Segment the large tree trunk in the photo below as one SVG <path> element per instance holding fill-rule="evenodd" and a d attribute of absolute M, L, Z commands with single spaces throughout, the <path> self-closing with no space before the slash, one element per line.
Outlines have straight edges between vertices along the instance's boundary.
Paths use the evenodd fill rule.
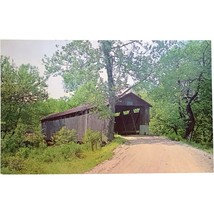
<path fill-rule="evenodd" d="M 190 139 L 191 140 L 195 125 L 195 118 L 190 104 L 188 104 L 186 108 L 186 111 L 188 115 L 188 119 L 186 125 L 184 138 L 186 139 Z"/>
<path fill-rule="evenodd" d="M 188 117 L 186 124 L 186 125 L 185 131 L 184 138 L 187 139 L 191 140 L 195 125 L 195 121 L 196 123 L 195 119 L 194 114 L 192 110 L 191 105 L 192 101 L 197 97 L 198 93 L 197 91 L 190 99 L 187 104 L 186 109 L 186 110 Z"/>
<path fill-rule="evenodd" d="M 109 95 L 108 99 L 109 103 L 109 108 L 111 112 L 111 114 L 108 129 L 108 140 L 112 141 L 114 137 L 114 126 L 115 120 L 114 116 L 115 110 L 116 97 L 115 90 L 115 86 L 113 76 L 113 59 L 110 53 L 111 51 L 112 45 L 111 41 L 101 41 L 101 45 L 104 57 L 105 65 L 107 71 L 108 83 L 108 87 Z"/>
<path fill-rule="evenodd" d="M 115 111 L 115 102 L 116 101 L 113 100 L 109 101 L 109 107 L 112 113 L 112 114 L 109 121 L 108 132 L 108 140 L 112 141 L 114 137 L 114 127 L 115 119 L 114 115 Z"/>

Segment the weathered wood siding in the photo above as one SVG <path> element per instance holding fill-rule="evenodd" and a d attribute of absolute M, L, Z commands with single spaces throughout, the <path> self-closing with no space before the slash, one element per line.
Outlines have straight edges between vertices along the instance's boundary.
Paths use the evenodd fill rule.
<path fill-rule="evenodd" d="M 106 135 L 107 134 L 108 126 L 108 120 L 104 119 L 100 119 L 96 114 L 92 113 L 89 113 L 85 114 L 71 117 L 67 117 L 48 121 L 43 121 L 42 124 L 43 133 L 45 134 L 46 138 L 46 140 L 50 140 L 54 133 L 61 129 L 63 126 L 69 129 L 75 129 L 77 133 L 77 138 L 80 142 L 81 141 L 83 136 L 88 128 L 96 131 L 99 131 Z"/>
<path fill-rule="evenodd" d="M 117 107 L 122 106 L 149 106 L 149 104 L 140 98 L 132 94 L 125 96 L 116 103 L 116 106 L 119 106 Z"/>

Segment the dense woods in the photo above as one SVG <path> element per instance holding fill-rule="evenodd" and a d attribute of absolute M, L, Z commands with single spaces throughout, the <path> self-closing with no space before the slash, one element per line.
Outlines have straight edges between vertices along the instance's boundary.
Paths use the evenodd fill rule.
<path fill-rule="evenodd" d="M 37 68 L 31 65 L 22 65 L 18 67 L 12 59 L 1 55 L 1 146 L 3 167 L 8 170 L 11 155 L 15 157 L 17 153 L 19 158 L 24 156 L 29 157 L 31 150 L 36 156 L 36 149 L 41 149 L 40 152 L 44 152 L 46 148 L 42 134 L 40 121 L 42 117 L 86 103 L 90 103 L 96 106 L 101 117 L 107 117 L 111 119 L 111 125 L 109 126 L 108 139 L 113 140 L 115 104 L 118 96 L 132 90 L 153 105 L 151 113 L 150 133 L 156 135 L 164 135 L 176 140 L 191 142 L 208 149 L 213 148 L 212 115 L 212 90 L 211 67 L 211 41 L 152 41 L 148 42 L 140 41 L 106 41 L 93 42 L 87 41 L 72 41 L 55 52 L 52 57 L 44 56 L 43 62 L 46 69 L 45 77 L 40 76 Z M 59 99 L 48 98 L 46 81 L 52 75 L 62 75 L 64 82 L 64 87 L 73 94 L 69 97 L 63 97 Z M 80 145 L 75 146 L 75 150 L 79 155 Z M 71 151 L 70 147 L 66 147 L 64 151 Z M 59 142 L 65 136 L 58 136 Z"/>
<path fill-rule="evenodd" d="M 154 104 L 152 122 L 151 127 L 154 133 L 161 134 L 175 135 L 180 138 L 183 138 L 189 141 L 193 141 L 200 144 L 205 144 L 208 146 L 212 146 L 212 96 L 211 73 L 211 43 L 208 41 L 193 41 L 189 42 L 184 42 L 173 48 L 164 56 L 161 59 L 157 66 L 156 74 L 157 76 L 157 81 L 151 90 L 149 90 L 150 96 Z"/>

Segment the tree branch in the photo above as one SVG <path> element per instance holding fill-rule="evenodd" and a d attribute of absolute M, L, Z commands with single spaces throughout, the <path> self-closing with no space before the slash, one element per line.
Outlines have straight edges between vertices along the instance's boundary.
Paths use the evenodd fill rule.
<path fill-rule="evenodd" d="M 152 73 L 151 71 L 146 77 L 142 79 L 138 82 L 134 84 L 128 88 L 121 94 L 117 97 L 119 98 L 122 97 L 124 95 L 133 88 L 135 87 L 147 79 Z"/>
<path fill-rule="evenodd" d="M 187 104 L 187 106 L 190 105 L 193 100 L 197 97 L 198 93 L 197 91 L 190 99 Z"/>
<path fill-rule="evenodd" d="M 122 45 L 117 45 L 119 46 L 112 47 L 112 49 L 120 48 L 126 46 L 130 44 L 132 44 L 136 42 L 140 43 L 138 42 L 140 41 L 133 40 L 129 42 Z"/>

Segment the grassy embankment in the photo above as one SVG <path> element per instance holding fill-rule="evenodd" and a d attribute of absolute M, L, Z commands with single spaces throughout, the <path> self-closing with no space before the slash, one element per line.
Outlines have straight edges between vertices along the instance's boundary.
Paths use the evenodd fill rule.
<path fill-rule="evenodd" d="M 213 147 L 211 145 L 201 144 L 189 141 L 185 141 L 181 142 L 184 143 L 193 147 L 204 151 L 210 154 L 213 154 Z"/>
<path fill-rule="evenodd" d="M 189 145 L 193 147 L 204 151 L 208 153 L 213 154 L 213 146 L 212 144 L 202 143 L 204 142 L 200 143 L 197 143 L 193 141 L 190 141 L 186 140 L 179 136 L 172 134 L 170 135 L 166 135 L 166 137 L 172 140 L 181 142 L 182 143 Z"/>
<path fill-rule="evenodd" d="M 87 172 L 98 164 L 112 157 L 114 149 L 125 142 L 125 140 L 119 136 L 116 136 L 114 140 L 109 144 L 104 147 L 100 147 L 92 152 L 89 145 L 80 145 L 73 143 L 57 146 L 47 147 L 43 146 L 39 148 L 30 149 L 28 148 L 23 148 L 13 155 L 9 154 L 2 154 L 1 160 L 1 173 L 4 174 L 75 174 Z"/>

